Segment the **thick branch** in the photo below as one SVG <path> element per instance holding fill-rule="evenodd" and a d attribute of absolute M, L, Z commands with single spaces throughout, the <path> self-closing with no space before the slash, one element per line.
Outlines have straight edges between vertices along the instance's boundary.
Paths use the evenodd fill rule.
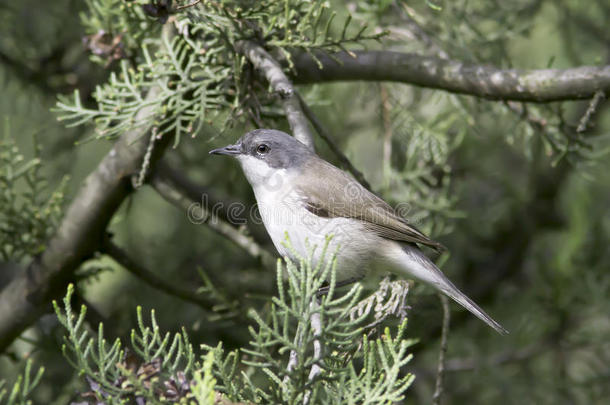
<path fill-rule="evenodd" d="M 354 58 L 347 53 L 317 54 L 324 67 L 320 69 L 312 57 L 305 53 L 294 56 L 295 71 L 293 79 L 295 83 L 316 83 L 320 82 L 360 80 L 367 81 L 393 81 L 497 100 L 510 100 L 536 102 L 545 102 L 591 98 L 598 91 L 610 94 L 610 65 L 599 67 L 588 66 L 565 69 L 543 69 L 535 70 L 501 69 L 490 66 L 464 64 L 458 61 L 410 53 L 403 53 L 388 51 L 357 51 Z"/>
<path fill-rule="evenodd" d="M 63 293 L 76 268 L 100 247 L 108 223 L 126 196 L 133 190 L 130 179 L 133 174 L 138 172 L 148 144 L 147 128 L 140 128 L 125 134 L 119 139 L 93 172 L 88 176 L 65 213 L 56 233 L 51 239 L 42 255 L 34 259 L 27 269 L 14 278 L 0 293 L 0 351 L 4 350 L 19 334 L 36 320 L 43 313 L 51 310 L 51 299 L 56 298 Z M 157 142 L 151 161 L 153 163 L 157 160 L 171 137 L 167 136 Z M 150 116 L 152 107 L 148 106 L 143 108 L 138 114 L 140 118 Z M 152 89 L 147 96 L 149 100 L 155 98 L 159 89 Z"/>
<path fill-rule="evenodd" d="M 275 59 L 260 46 L 253 42 L 249 41 L 241 41 L 237 43 L 237 49 L 247 57 L 256 69 L 263 73 L 270 84 L 272 89 L 280 96 L 287 120 L 295 137 L 313 150 L 314 148 L 313 136 L 309 128 L 307 120 L 301 108 L 300 102 L 292 83 L 288 78 L 279 64 Z"/>

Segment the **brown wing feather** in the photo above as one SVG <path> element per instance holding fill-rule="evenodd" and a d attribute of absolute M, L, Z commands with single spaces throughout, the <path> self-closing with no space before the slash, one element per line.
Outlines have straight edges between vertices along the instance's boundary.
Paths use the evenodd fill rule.
<path fill-rule="evenodd" d="M 366 189 L 344 172 L 322 159 L 311 159 L 306 170 L 312 173 L 324 172 L 325 179 L 319 182 L 307 181 L 301 181 L 294 185 L 298 190 L 305 208 L 316 215 L 323 217 L 342 217 L 358 219 L 364 222 L 366 227 L 380 236 L 389 239 L 426 245 L 438 251 L 445 249 L 441 244 L 432 240 L 397 214 L 386 202 Z"/>

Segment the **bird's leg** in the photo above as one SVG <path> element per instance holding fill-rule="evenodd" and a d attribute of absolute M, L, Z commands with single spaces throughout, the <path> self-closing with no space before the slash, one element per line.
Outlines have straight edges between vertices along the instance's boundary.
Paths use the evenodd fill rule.
<path fill-rule="evenodd" d="M 358 277 L 353 277 L 340 281 L 335 284 L 335 288 L 340 288 L 354 283 L 359 281 L 363 279 L 363 275 Z M 327 285 L 318 289 L 316 296 L 319 297 L 328 293 L 328 292 L 331 286 Z"/>

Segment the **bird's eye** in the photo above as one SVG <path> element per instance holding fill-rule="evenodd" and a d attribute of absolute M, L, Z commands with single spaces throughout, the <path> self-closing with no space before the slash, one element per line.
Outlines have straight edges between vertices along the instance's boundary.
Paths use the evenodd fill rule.
<path fill-rule="evenodd" d="M 269 150 L 270 148 L 265 144 L 261 144 L 257 146 L 257 152 L 260 154 L 266 154 Z"/>

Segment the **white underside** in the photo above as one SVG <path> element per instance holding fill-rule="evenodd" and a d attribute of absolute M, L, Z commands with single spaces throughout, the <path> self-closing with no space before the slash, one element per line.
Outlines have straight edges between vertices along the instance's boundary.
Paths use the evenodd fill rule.
<path fill-rule="evenodd" d="M 381 268 L 409 278 L 416 278 L 434 285 L 438 284 L 438 278 L 425 264 L 426 258 L 409 254 L 409 250 L 402 243 L 382 238 L 366 229 L 361 221 L 348 218 L 330 218 L 322 217 L 308 211 L 300 200 L 300 196 L 293 190 L 291 178 L 294 174 L 289 170 L 269 168 L 264 162 L 249 156 L 244 156 L 239 158 L 245 173 L 254 190 L 260 214 L 267 231 L 280 255 L 298 259 L 294 253 L 305 259 L 314 248 L 313 260 L 316 264 L 322 252 L 327 236 L 332 235 L 328 248 L 327 258 L 338 250 L 336 271 L 338 280 L 364 276 L 373 268 Z M 293 250 L 290 250 L 286 242 L 288 236 Z"/>
<path fill-rule="evenodd" d="M 304 207 L 300 197 L 291 185 L 292 172 L 282 169 L 272 169 L 259 160 L 245 155 L 239 159 L 247 177 L 254 190 L 260 214 L 267 231 L 280 255 L 296 259 L 295 254 L 306 259 L 313 249 L 313 262 L 317 264 L 328 236 L 332 236 L 328 245 L 326 259 L 338 251 L 336 272 L 338 280 L 347 279 L 365 275 L 378 247 L 385 240 L 366 231 L 360 221 L 347 218 L 326 218 L 313 214 Z M 289 249 L 286 241 L 288 236 L 293 251 Z"/>
<path fill-rule="evenodd" d="M 349 218 L 326 218 L 315 215 L 304 208 L 297 194 L 293 192 L 288 192 L 279 194 L 256 190 L 258 207 L 265 226 L 276 248 L 281 255 L 296 259 L 294 252 L 299 256 L 305 258 L 313 251 L 313 264 L 317 263 L 320 258 L 327 236 L 332 236 L 328 244 L 327 253 L 328 260 L 334 252 L 339 252 L 337 259 L 337 279 L 343 279 L 362 276 L 367 271 L 370 255 L 380 238 L 368 234 L 359 222 Z M 285 244 L 288 237 L 293 251 Z"/>

